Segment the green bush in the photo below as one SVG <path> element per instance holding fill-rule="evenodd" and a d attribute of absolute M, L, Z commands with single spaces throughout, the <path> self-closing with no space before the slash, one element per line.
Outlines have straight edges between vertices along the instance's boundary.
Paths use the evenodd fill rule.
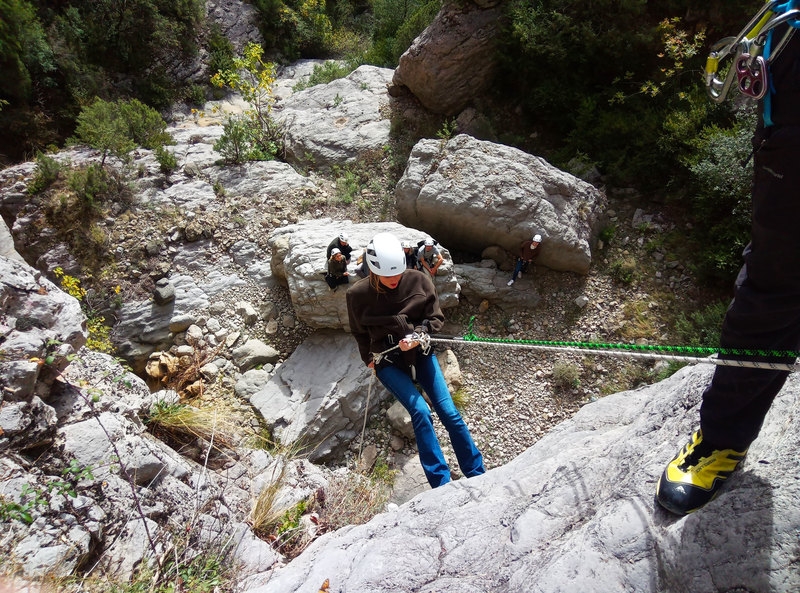
<path fill-rule="evenodd" d="M 111 196 L 114 184 L 108 172 L 100 165 L 96 163 L 91 163 L 84 169 L 76 169 L 69 172 L 67 179 L 67 185 L 75 194 L 78 199 L 78 203 L 82 206 L 81 210 L 88 211 L 95 211 L 99 209 L 100 204 Z"/>
<path fill-rule="evenodd" d="M 262 142 L 262 132 L 254 120 L 248 117 L 229 116 L 223 124 L 223 135 L 214 143 L 214 149 L 221 153 L 225 162 L 232 164 L 241 164 L 247 161 L 254 161 L 273 160 L 278 152 L 278 147 L 273 141 Z"/>
<path fill-rule="evenodd" d="M 578 387 L 580 384 L 580 369 L 576 364 L 558 362 L 553 365 L 553 381 L 556 388 L 564 390 Z"/>
<path fill-rule="evenodd" d="M 696 228 L 696 238 L 699 249 L 696 260 L 702 274 L 712 279 L 728 281 L 736 274 L 742 263 L 741 253 L 749 238 L 751 214 L 750 195 L 752 179 L 751 138 L 755 123 L 755 114 L 752 110 L 741 114 L 730 129 L 714 125 L 706 128 L 690 143 L 694 151 L 684 157 L 683 161 L 692 175 L 692 192 L 690 197 Z"/>
<path fill-rule="evenodd" d="M 120 116 L 127 124 L 129 137 L 140 146 L 153 150 L 163 145 L 174 144 L 174 140 L 166 131 L 166 123 L 158 112 L 135 98 L 128 101 L 117 101 L 116 105 Z"/>
<path fill-rule="evenodd" d="M 27 188 L 28 194 L 35 194 L 45 190 L 56 181 L 62 168 L 59 162 L 53 158 L 39 152 L 36 158 L 36 166 L 34 172 L 34 176 Z"/>
<path fill-rule="evenodd" d="M 83 109 L 77 119 L 76 138 L 102 152 L 101 166 L 104 166 L 106 157 L 110 154 L 125 162 L 130 162 L 130 152 L 138 145 L 151 149 L 167 144 L 174 144 L 172 138 L 166 131 L 166 124 L 158 112 L 137 100 L 109 102 L 98 99 L 89 106 Z"/>
<path fill-rule="evenodd" d="M 286 60 L 294 60 L 303 57 L 318 57 L 326 54 L 332 33 L 332 24 L 326 12 L 325 2 L 321 0 L 253 0 L 253 4 L 260 14 L 259 27 L 265 46 L 269 49 L 280 52 Z"/>
<path fill-rule="evenodd" d="M 208 40 L 209 62 L 209 71 L 212 76 L 218 72 L 223 71 L 234 69 L 234 58 L 235 54 L 233 45 L 230 41 L 222 32 L 219 25 L 214 23 L 211 28 Z"/>
<path fill-rule="evenodd" d="M 329 60 L 320 65 L 315 65 L 311 74 L 306 81 L 302 81 L 293 86 L 293 91 L 300 91 L 314 86 L 320 84 L 326 84 L 332 81 L 348 76 L 358 66 L 353 62 L 343 63 Z"/>
<path fill-rule="evenodd" d="M 633 257 L 627 256 L 612 261 L 609 268 L 610 276 L 616 281 L 622 284 L 632 284 L 637 277 L 637 265 L 636 261 Z"/>
<path fill-rule="evenodd" d="M 716 302 L 689 314 L 681 313 L 675 321 L 675 332 L 681 343 L 690 346 L 715 348 L 720 346 L 720 335 L 722 322 L 729 304 L 725 302 Z"/>
<path fill-rule="evenodd" d="M 159 163 L 161 172 L 169 176 L 177 167 L 177 159 L 173 153 L 162 146 L 156 147 L 155 154 L 156 158 Z"/>

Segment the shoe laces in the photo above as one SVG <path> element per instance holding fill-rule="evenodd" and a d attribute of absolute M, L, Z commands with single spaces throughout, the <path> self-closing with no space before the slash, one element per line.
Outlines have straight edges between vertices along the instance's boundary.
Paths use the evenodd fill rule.
<path fill-rule="evenodd" d="M 712 456 L 715 451 L 719 451 L 715 447 L 704 440 L 702 440 L 702 436 L 698 437 L 699 442 L 693 443 L 692 442 L 691 449 L 680 464 L 680 468 L 685 471 L 687 468 L 696 466 L 701 460 Z"/>

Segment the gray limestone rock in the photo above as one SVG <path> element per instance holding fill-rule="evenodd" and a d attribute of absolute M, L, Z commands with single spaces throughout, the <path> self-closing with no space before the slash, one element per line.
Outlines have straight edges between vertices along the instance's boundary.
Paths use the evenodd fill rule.
<path fill-rule="evenodd" d="M 320 331 L 307 338 L 276 371 L 268 383 L 258 391 L 249 395 L 249 402 L 258 410 L 281 443 L 300 445 L 312 461 L 324 461 L 342 453 L 361 432 L 367 399 L 371 410 L 375 410 L 389 394 L 372 376 L 361 360 L 354 339 L 346 334 Z"/>
<path fill-rule="evenodd" d="M 257 339 L 250 339 L 242 345 L 235 348 L 231 352 L 234 364 L 243 372 L 251 369 L 256 366 L 266 364 L 275 364 L 280 358 L 280 353 L 272 347 Z"/>
<path fill-rule="evenodd" d="M 449 141 L 420 140 L 412 151 L 406 169 L 395 190 L 399 222 L 423 230 L 451 248 L 480 253 L 489 246 L 498 245 L 515 254 L 521 242 L 539 233 L 543 238 L 537 263 L 558 270 L 587 274 L 591 260 L 591 250 L 605 203 L 605 195 L 589 184 L 552 166 L 543 159 L 503 145 L 477 140 L 467 135 L 459 135 Z"/>
<path fill-rule="evenodd" d="M 288 285 L 295 313 L 306 324 L 314 328 L 342 328 L 350 330 L 344 290 L 331 291 L 324 279 L 326 268 L 326 249 L 331 240 L 341 232 L 346 232 L 354 249 L 349 270 L 356 268 L 356 261 L 374 235 L 380 232 L 393 232 L 401 241 L 408 240 L 415 244 L 427 236 L 423 232 L 394 223 L 376 223 L 354 224 L 349 221 L 333 221 L 329 219 L 319 219 L 282 227 L 271 234 L 268 242 L 272 253 L 272 272 L 275 277 Z M 459 286 L 454 273 L 452 259 L 448 250 L 443 245 L 439 248 L 445 259 L 433 280 L 443 309 L 458 305 Z M 359 279 L 355 276 L 350 279 L 351 284 Z"/>
<path fill-rule="evenodd" d="M 426 108 L 433 112 L 450 116 L 457 114 L 479 95 L 488 89 L 494 78 L 497 57 L 496 46 L 501 27 L 502 7 L 482 8 L 471 2 L 457 3 L 446 3 L 434 20 L 416 39 L 401 57 L 393 76 L 393 84 L 406 86 Z"/>
<path fill-rule="evenodd" d="M 321 85 L 317 85 L 293 94 L 284 101 L 280 109 L 275 112 L 276 121 L 285 128 L 286 157 L 289 161 L 302 166 L 312 164 L 316 168 L 328 168 L 332 165 L 341 165 L 353 162 L 371 152 L 380 152 L 389 140 L 390 121 L 386 113 L 389 103 L 387 88 L 394 70 L 363 65 L 346 77 Z"/>
<path fill-rule="evenodd" d="M 758 439 L 751 447 L 742 469 L 732 476 L 719 497 L 702 510 L 679 519 L 654 504 L 655 483 L 668 460 L 679 450 L 697 424 L 699 398 L 712 373 L 711 365 L 688 366 L 662 383 L 612 395 L 585 406 L 571 419 L 562 423 L 513 461 L 475 478 L 458 480 L 440 488 L 424 492 L 395 511 L 376 516 L 369 523 L 339 532 L 317 542 L 289 565 L 274 572 L 267 584 L 249 589 L 248 593 L 290 593 L 312 590 L 328 578 L 331 589 L 359 593 L 410 591 L 461 593 L 466 590 L 490 593 L 650 591 L 674 592 L 793 591 L 800 588 L 796 559 L 786 559 L 786 550 L 796 550 L 800 516 L 797 506 L 800 484 L 796 478 L 800 426 L 794 417 L 800 391 L 800 376 L 793 374 L 776 400 Z"/>

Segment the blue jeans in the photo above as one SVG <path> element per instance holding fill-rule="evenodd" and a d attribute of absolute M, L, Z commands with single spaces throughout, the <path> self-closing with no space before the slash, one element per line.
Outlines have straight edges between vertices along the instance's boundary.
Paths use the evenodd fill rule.
<path fill-rule="evenodd" d="M 451 481 L 450 471 L 435 433 L 431 413 L 427 403 L 406 372 L 390 363 L 376 370 L 377 377 L 386 388 L 397 398 L 410 414 L 417 444 L 420 459 L 426 478 L 433 489 Z M 429 398 L 435 411 L 448 433 L 461 471 L 467 478 L 479 475 L 485 472 L 481 454 L 475 445 L 468 429 L 452 399 L 435 355 L 424 355 L 420 353 L 417 357 L 416 365 L 416 375 L 418 382 Z"/>
<path fill-rule="evenodd" d="M 520 272 L 527 272 L 528 263 L 520 258 L 517 259 L 514 270 L 512 276 L 512 280 L 516 280 Z"/>

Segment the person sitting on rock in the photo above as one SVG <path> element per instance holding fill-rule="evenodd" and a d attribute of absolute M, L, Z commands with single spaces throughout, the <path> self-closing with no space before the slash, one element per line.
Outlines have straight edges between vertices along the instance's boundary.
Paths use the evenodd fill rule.
<path fill-rule="evenodd" d="M 538 256 L 542 238 L 540 234 L 535 234 L 531 241 L 523 241 L 520 245 L 519 251 L 517 255 L 515 266 L 512 276 L 507 285 L 512 286 L 517 278 L 522 278 L 523 272 L 527 272 L 529 264 L 533 262 Z"/>
<path fill-rule="evenodd" d="M 406 269 L 419 269 L 419 263 L 416 251 L 413 247 L 412 243 L 408 241 L 403 241 L 402 245 L 405 256 L 406 264 Z"/>
<path fill-rule="evenodd" d="M 431 276 L 435 276 L 438 269 L 444 259 L 437 248 L 433 239 L 427 238 L 417 252 L 417 257 L 419 262 L 420 268 L 429 272 Z"/>
<path fill-rule="evenodd" d="M 325 279 L 331 290 L 335 291 L 338 286 L 349 283 L 349 272 L 347 272 L 347 263 L 341 251 L 337 248 L 333 248 L 327 263 L 327 271 Z"/>
<path fill-rule="evenodd" d="M 349 239 L 346 233 L 342 232 L 330 242 L 327 248 L 326 254 L 326 258 L 330 260 L 333 249 L 338 249 L 341 253 L 346 263 L 350 263 L 351 259 L 352 247 L 349 243 Z"/>

